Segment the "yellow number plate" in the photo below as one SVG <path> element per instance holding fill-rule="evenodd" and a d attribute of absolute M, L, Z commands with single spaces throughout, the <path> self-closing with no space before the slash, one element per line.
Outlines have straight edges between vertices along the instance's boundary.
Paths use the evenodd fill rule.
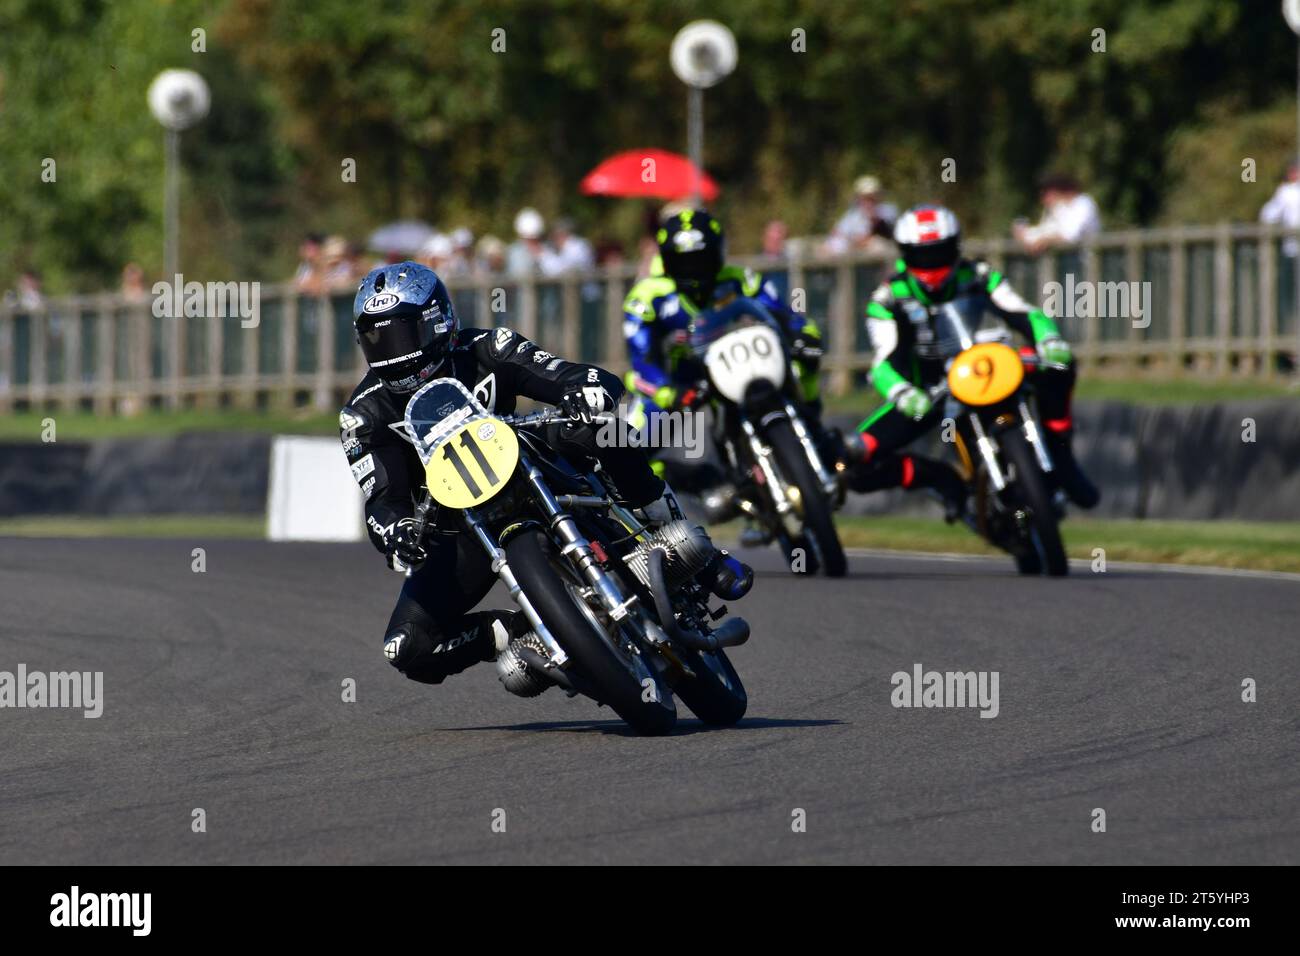
<path fill-rule="evenodd" d="M 1024 366 L 1017 352 L 1008 346 L 997 343 L 983 343 L 975 345 L 959 354 L 953 362 L 948 373 L 949 389 L 954 398 L 966 405 L 979 406 L 994 404 L 1012 395 L 1020 386 L 1024 377 Z"/>
<path fill-rule="evenodd" d="M 494 418 L 478 418 L 469 422 L 436 447 L 425 470 L 427 486 L 433 499 L 444 506 L 461 509 L 479 505 L 491 499 L 503 488 L 512 475 L 519 458 L 518 440 L 510 426 Z"/>

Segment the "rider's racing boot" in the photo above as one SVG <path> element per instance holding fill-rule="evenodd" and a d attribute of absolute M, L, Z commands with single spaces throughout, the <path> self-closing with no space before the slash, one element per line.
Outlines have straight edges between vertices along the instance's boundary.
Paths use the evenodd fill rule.
<path fill-rule="evenodd" d="M 685 516 L 670 486 L 665 482 L 661 496 L 643 507 L 643 513 L 651 526 L 657 528 L 676 520 L 682 520 Z"/>
<path fill-rule="evenodd" d="M 764 547 L 772 541 L 772 534 L 768 531 L 755 523 L 748 523 L 741 530 L 738 537 L 739 544 L 743 547 L 754 548 Z"/>
<path fill-rule="evenodd" d="M 725 482 L 702 491 L 699 496 L 705 520 L 708 524 L 718 524 L 726 521 L 738 514 L 737 499 L 737 488 L 733 483 Z"/>
<path fill-rule="evenodd" d="M 853 490 L 876 490 L 854 487 L 864 481 L 854 481 L 855 476 L 862 476 L 869 472 L 869 463 L 878 443 L 874 436 L 866 432 L 853 431 L 846 434 L 835 429 L 837 445 L 832 447 L 833 458 L 844 465 L 849 470 L 850 486 Z"/>
<path fill-rule="evenodd" d="M 1100 500 L 1100 492 L 1081 469 L 1073 453 L 1072 446 L 1072 429 L 1054 430 L 1049 426 L 1045 431 L 1047 447 L 1052 460 L 1053 473 L 1058 484 L 1072 502 L 1082 508 L 1089 509 L 1096 507 Z"/>
<path fill-rule="evenodd" d="M 944 463 L 919 456 L 907 455 L 902 457 L 902 488 L 928 488 L 938 492 L 943 504 L 945 521 L 950 524 L 961 519 L 966 512 L 969 489 L 967 484 L 952 467 Z"/>

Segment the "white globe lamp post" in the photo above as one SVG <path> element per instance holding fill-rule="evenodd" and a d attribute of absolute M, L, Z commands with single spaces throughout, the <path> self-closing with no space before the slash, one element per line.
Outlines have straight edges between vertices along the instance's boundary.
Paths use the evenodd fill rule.
<path fill-rule="evenodd" d="M 693 177 L 692 202 L 697 207 L 700 202 L 700 175 L 703 169 L 703 90 L 713 86 L 735 70 L 738 59 L 737 47 L 733 33 L 723 24 L 710 20 L 699 20 L 688 24 L 675 35 L 670 52 L 670 64 L 677 77 L 689 87 L 688 104 L 688 155 L 697 172 Z"/>
<path fill-rule="evenodd" d="M 168 282 L 179 273 L 179 148 L 181 132 L 197 123 L 207 115 L 210 105 L 210 92 L 207 84 L 199 74 L 191 70 L 169 69 L 159 73 L 148 89 L 148 102 L 152 114 L 165 129 L 164 267 Z"/>

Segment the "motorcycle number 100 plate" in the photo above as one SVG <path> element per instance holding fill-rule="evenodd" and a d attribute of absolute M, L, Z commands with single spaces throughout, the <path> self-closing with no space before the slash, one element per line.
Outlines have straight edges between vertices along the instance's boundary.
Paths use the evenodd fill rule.
<path fill-rule="evenodd" d="M 705 363 L 715 389 L 732 402 L 742 402 L 747 388 L 755 380 L 765 379 L 778 388 L 783 384 L 785 373 L 785 358 L 779 337 L 775 331 L 765 326 L 753 325 L 727 333 L 709 346 L 705 356 Z"/>
<path fill-rule="evenodd" d="M 433 499 L 446 507 L 461 509 L 477 506 L 489 500 L 499 492 L 512 475 L 519 458 L 518 440 L 511 427 L 496 419 L 487 417 L 472 419 L 433 447 L 425 469 L 427 486 Z"/>

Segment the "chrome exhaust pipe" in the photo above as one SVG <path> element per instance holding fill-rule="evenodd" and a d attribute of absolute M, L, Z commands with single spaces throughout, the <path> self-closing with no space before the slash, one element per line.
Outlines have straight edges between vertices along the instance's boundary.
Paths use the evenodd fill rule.
<path fill-rule="evenodd" d="M 540 677 L 574 694 L 579 693 L 568 674 L 545 659 L 535 650 L 529 647 L 523 647 L 518 650 L 519 657 Z"/>
<path fill-rule="evenodd" d="M 750 628 L 747 622 L 741 618 L 730 618 L 709 635 L 697 635 L 703 638 L 703 645 L 697 645 L 700 649 L 709 650 L 718 650 L 722 648 L 744 644 L 750 638 Z"/>

